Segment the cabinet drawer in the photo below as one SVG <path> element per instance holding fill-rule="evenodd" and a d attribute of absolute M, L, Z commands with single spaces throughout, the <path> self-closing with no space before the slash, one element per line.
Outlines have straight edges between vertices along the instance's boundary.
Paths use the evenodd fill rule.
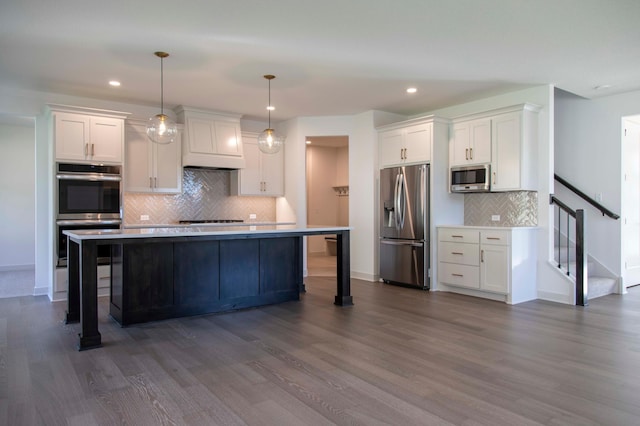
<path fill-rule="evenodd" d="M 511 232 L 504 230 L 484 230 L 480 233 L 480 237 L 482 244 L 503 245 L 509 245 L 510 241 L 510 236 Z"/>
<path fill-rule="evenodd" d="M 478 289 L 480 288 L 479 279 L 479 266 L 460 265 L 442 262 L 438 262 L 438 274 L 439 282 L 463 287 Z"/>
<path fill-rule="evenodd" d="M 443 262 L 475 266 L 479 266 L 479 246 L 475 244 L 457 243 L 446 241 L 438 242 L 438 260 Z"/>
<path fill-rule="evenodd" d="M 461 228 L 439 228 L 438 233 L 438 241 L 447 241 L 463 243 L 479 243 L 479 236 L 480 232 L 478 230 Z"/>

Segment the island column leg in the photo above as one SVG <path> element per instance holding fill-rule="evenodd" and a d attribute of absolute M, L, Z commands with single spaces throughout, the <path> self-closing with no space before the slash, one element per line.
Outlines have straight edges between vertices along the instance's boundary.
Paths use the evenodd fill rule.
<path fill-rule="evenodd" d="M 79 335 L 79 343 L 78 348 L 80 351 L 101 346 L 101 335 L 98 330 L 98 306 L 97 283 L 97 245 L 94 241 L 86 240 L 81 243 L 80 248 L 81 255 L 80 262 L 80 316 L 81 332 Z"/>
<path fill-rule="evenodd" d="M 350 291 L 350 248 L 349 231 L 342 231 L 336 234 L 337 238 L 337 294 L 335 297 L 335 305 L 344 306 L 354 305 Z"/>
<path fill-rule="evenodd" d="M 79 245 L 68 237 L 67 248 L 67 268 L 68 280 L 67 301 L 68 305 L 66 313 L 65 322 L 67 324 L 80 322 L 80 295 L 79 258 Z"/>

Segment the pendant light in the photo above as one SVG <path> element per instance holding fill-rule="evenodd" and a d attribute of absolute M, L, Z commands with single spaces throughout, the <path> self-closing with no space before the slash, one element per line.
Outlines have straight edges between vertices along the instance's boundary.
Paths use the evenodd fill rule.
<path fill-rule="evenodd" d="M 177 135 L 177 124 L 164 113 L 163 78 L 163 60 L 170 55 L 165 52 L 154 52 L 154 55 L 160 58 L 161 66 L 161 113 L 150 118 L 146 130 L 148 136 L 152 142 L 159 144 L 168 144 L 172 143 Z"/>
<path fill-rule="evenodd" d="M 267 107 L 268 113 L 268 128 L 258 135 L 258 147 L 263 153 L 270 154 L 274 154 L 279 151 L 284 143 L 285 138 L 277 134 L 274 129 L 271 128 L 270 117 L 271 110 L 276 109 L 271 105 L 270 90 L 270 86 L 271 80 L 275 79 L 275 75 L 264 75 L 264 78 L 268 80 L 268 90 L 269 96 L 268 100 L 269 102 Z"/>

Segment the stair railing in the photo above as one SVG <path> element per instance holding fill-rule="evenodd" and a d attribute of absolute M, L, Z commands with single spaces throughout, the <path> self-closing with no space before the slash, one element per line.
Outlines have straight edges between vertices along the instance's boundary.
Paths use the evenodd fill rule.
<path fill-rule="evenodd" d="M 558 261 L 557 268 L 562 269 L 563 263 L 561 254 L 561 250 L 563 235 L 563 214 L 566 219 L 564 237 L 566 244 L 566 254 L 564 263 L 566 266 L 566 275 L 571 276 L 571 230 L 574 230 L 576 267 L 575 274 L 575 297 L 576 305 L 583 306 L 588 306 L 588 284 L 587 261 L 587 255 L 585 235 L 586 223 L 586 217 L 582 208 L 575 211 L 551 194 L 550 197 L 550 204 L 554 204 L 558 207 L 557 222 L 557 228 L 555 240 L 558 248 Z"/>
<path fill-rule="evenodd" d="M 603 216 L 607 216 L 615 220 L 619 219 L 620 216 L 605 207 L 597 201 L 593 199 L 563 178 L 556 174 L 554 174 L 554 179 L 583 199 L 593 206 L 601 212 Z"/>

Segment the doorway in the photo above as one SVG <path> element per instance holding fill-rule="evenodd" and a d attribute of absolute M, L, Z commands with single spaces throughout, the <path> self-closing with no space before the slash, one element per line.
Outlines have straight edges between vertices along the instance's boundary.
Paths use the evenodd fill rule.
<path fill-rule="evenodd" d="M 349 226 L 349 163 L 348 136 L 314 136 L 306 138 L 306 182 L 307 204 L 307 225 L 312 226 Z M 336 241 L 334 236 L 319 235 L 307 237 L 307 272 L 309 276 L 336 276 Z"/>
<path fill-rule="evenodd" d="M 628 287 L 640 284 L 640 115 L 623 118 L 622 141 L 622 198 L 621 202 L 622 212 L 622 266 L 624 287 Z"/>

